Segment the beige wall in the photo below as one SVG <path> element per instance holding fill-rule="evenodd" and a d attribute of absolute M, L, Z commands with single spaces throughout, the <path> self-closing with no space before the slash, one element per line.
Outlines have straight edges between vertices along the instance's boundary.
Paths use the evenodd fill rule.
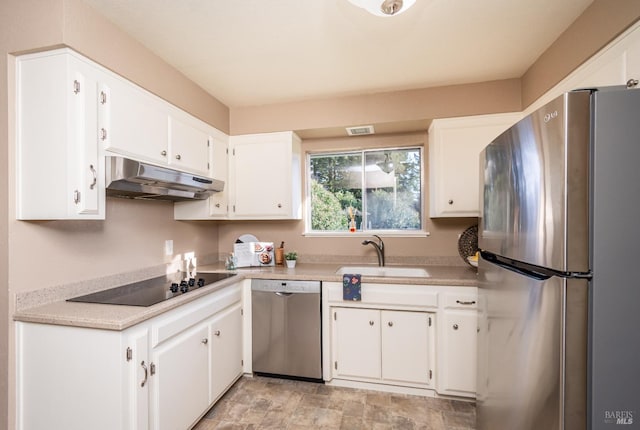
<path fill-rule="evenodd" d="M 494 113 L 520 111 L 520 83 L 518 79 L 431 88 L 416 90 L 375 94 L 263 106 L 231 108 L 231 123 L 230 127 L 232 135 L 269 131 L 298 130 L 406 121 Z"/>
<path fill-rule="evenodd" d="M 298 251 L 301 261 L 330 261 L 337 262 L 346 261 L 350 259 L 376 261 L 375 251 L 371 248 L 360 245 L 364 237 L 355 235 L 346 237 L 304 237 L 305 221 L 254 221 L 222 222 L 219 227 L 219 253 L 228 253 L 232 251 L 235 240 L 241 235 L 246 233 L 253 234 L 261 240 L 272 241 L 278 245 L 281 241 L 285 241 L 285 248 Z M 435 220 L 424 216 L 425 229 L 431 234 L 427 237 L 390 237 L 385 235 L 386 255 L 388 262 L 408 260 L 417 262 L 431 260 L 437 257 L 454 257 L 448 260 L 465 264 L 458 256 L 457 245 L 458 235 L 468 227 L 477 224 L 477 219 L 473 218 Z M 428 175 L 428 161 L 427 134 L 423 132 L 389 136 L 371 136 L 325 139 L 309 139 L 303 141 L 302 148 L 304 154 L 311 152 L 383 147 L 423 146 L 423 167 L 426 186 Z M 423 191 L 425 214 L 428 210 L 428 185 Z"/>

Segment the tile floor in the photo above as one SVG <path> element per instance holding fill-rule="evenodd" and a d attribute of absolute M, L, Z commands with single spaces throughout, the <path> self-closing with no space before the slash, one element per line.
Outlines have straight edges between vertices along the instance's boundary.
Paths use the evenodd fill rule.
<path fill-rule="evenodd" d="M 267 429 L 290 430 L 314 429 L 375 430 L 399 429 L 444 430 L 475 430 L 475 403 L 386 393 L 329 386 L 321 384 L 262 377 L 242 377 L 214 406 L 193 429 L 198 430 L 226 429 L 241 430 Z"/>

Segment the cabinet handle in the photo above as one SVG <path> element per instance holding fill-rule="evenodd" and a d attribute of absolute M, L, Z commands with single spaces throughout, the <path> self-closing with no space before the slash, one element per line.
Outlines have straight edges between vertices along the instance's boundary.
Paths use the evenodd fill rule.
<path fill-rule="evenodd" d="M 177 154 L 175 158 L 178 160 L 181 160 L 181 155 L 179 154 Z"/>
<path fill-rule="evenodd" d="M 141 363 L 141 366 L 144 370 L 144 379 L 139 386 L 144 387 L 147 381 L 148 377 L 148 369 L 144 361 L 144 359 Z"/>
<path fill-rule="evenodd" d="M 107 132 L 105 128 L 101 128 L 100 133 L 100 138 L 103 142 L 104 141 L 107 139 Z"/>
<path fill-rule="evenodd" d="M 640 83 L 639 80 L 635 79 L 629 79 L 626 84 L 627 88 L 633 88 L 637 86 Z"/>
<path fill-rule="evenodd" d="M 458 330 L 459 326 L 458 324 L 454 324 L 453 327 L 454 330 Z"/>
<path fill-rule="evenodd" d="M 107 100 L 107 94 L 103 91 L 101 91 L 99 100 L 102 105 L 106 104 Z"/>
<path fill-rule="evenodd" d="M 457 303 L 461 305 L 472 305 L 476 304 L 476 301 L 464 301 L 456 300 L 456 304 Z"/>
<path fill-rule="evenodd" d="M 216 330 L 214 333 L 215 336 L 219 336 L 221 335 L 221 331 L 220 330 Z"/>
<path fill-rule="evenodd" d="M 96 170 L 92 164 L 89 167 L 90 170 L 93 176 L 93 180 L 89 187 L 92 191 L 96 185 L 97 181 L 97 174 Z"/>
<path fill-rule="evenodd" d="M 449 205 L 451 205 L 455 202 L 451 199 L 449 199 L 448 202 Z"/>
<path fill-rule="evenodd" d="M 388 324 L 389 327 L 393 327 L 393 322 L 391 321 L 389 321 Z"/>
<path fill-rule="evenodd" d="M 81 196 L 79 191 L 78 190 L 74 190 L 73 197 L 74 203 L 77 204 L 81 201 L 80 200 Z"/>
<path fill-rule="evenodd" d="M 201 343 L 205 345 L 209 344 L 208 343 L 208 338 L 205 338 L 201 340 Z"/>
<path fill-rule="evenodd" d="M 161 151 L 161 155 L 164 156 L 168 155 L 167 154 L 167 152 L 168 151 L 165 150 Z"/>
<path fill-rule="evenodd" d="M 374 325 L 374 321 L 372 320 L 369 321 L 370 326 L 373 326 Z"/>
<path fill-rule="evenodd" d="M 74 94 L 78 94 L 79 93 L 81 88 L 80 86 L 80 82 L 78 80 L 74 80 L 73 86 L 73 90 Z"/>

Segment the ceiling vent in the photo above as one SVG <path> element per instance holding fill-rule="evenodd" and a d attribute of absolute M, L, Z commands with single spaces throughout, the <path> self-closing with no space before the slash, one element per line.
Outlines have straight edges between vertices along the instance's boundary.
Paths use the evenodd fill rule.
<path fill-rule="evenodd" d="M 356 136 L 369 135 L 374 134 L 374 128 L 371 124 L 366 126 L 346 127 L 347 134 L 350 136 Z"/>

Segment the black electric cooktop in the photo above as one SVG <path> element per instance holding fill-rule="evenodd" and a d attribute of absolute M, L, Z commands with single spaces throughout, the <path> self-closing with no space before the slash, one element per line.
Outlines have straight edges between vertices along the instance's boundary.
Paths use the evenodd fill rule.
<path fill-rule="evenodd" d="M 229 273 L 202 273 L 189 277 L 187 273 L 177 273 L 173 275 L 167 275 L 85 295 L 69 299 L 66 301 L 105 304 L 111 304 L 148 307 L 152 305 L 181 295 L 236 275 Z"/>

